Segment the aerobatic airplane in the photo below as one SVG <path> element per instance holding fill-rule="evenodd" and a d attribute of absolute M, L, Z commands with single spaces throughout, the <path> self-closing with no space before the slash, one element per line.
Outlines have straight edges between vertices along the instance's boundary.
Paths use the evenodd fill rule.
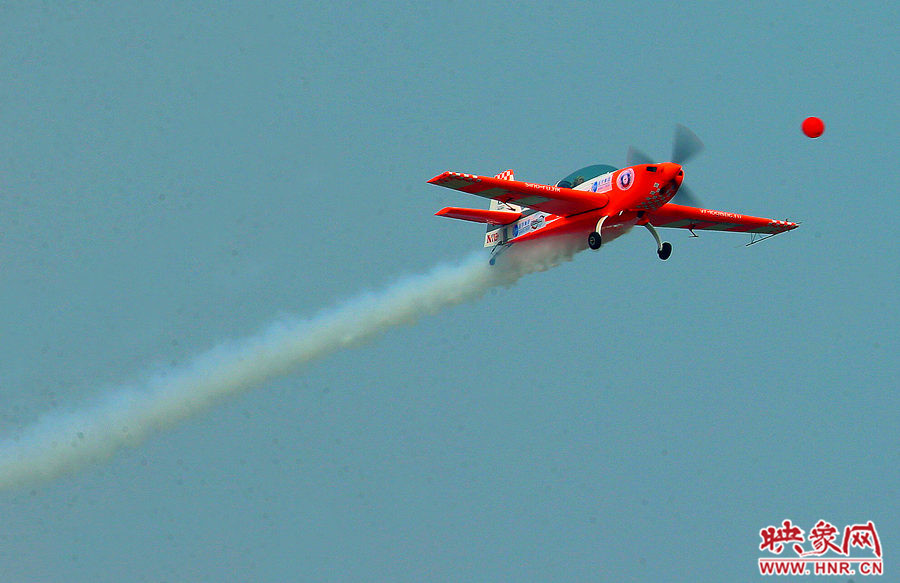
<path fill-rule="evenodd" d="M 670 202 L 674 197 L 681 202 L 691 202 L 693 197 L 682 184 L 684 176 L 682 165 L 704 147 L 691 131 L 680 125 L 676 129 L 671 162 L 654 163 L 645 155 L 633 148 L 629 149 L 627 167 L 620 169 L 606 165 L 595 165 L 580 169 L 559 181 L 555 186 L 515 181 L 512 169 L 492 177 L 452 172 L 445 172 L 431 179 L 430 183 L 491 199 L 489 210 L 452 207 L 443 208 L 436 215 L 488 224 L 483 246 L 493 248 L 492 265 L 500 251 L 516 243 L 547 237 L 565 235 L 578 238 L 581 250 L 587 247 L 595 250 L 638 225 L 646 227 L 656 240 L 659 259 L 666 260 L 672 253 L 672 244 L 661 240 L 656 227 L 682 228 L 690 231 L 709 230 L 751 233 L 751 244 L 797 227 L 797 223 L 707 209 Z"/>

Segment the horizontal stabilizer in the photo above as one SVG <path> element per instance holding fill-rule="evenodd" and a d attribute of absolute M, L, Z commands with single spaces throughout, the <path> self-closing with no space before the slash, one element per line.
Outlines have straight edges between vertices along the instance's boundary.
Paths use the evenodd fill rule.
<path fill-rule="evenodd" d="M 439 216 L 495 225 L 504 225 L 512 223 L 520 219 L 523 213 L 515 212 L 451 207 L 447 207 L 437 212 L 435 216 Z"/>

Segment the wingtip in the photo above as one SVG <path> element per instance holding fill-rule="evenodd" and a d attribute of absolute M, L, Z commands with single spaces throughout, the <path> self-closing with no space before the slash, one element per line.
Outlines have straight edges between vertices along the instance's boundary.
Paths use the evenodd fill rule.
<path fill-rule="evenodd" d="M 457 181 L 461 181 L 464 183 L 479 183 L 483 181 L 485 177 L 473 174 L 463 173 L 450 171 L 446 171 L 428 181 L 428 183 L 455 188 L 457 187 L 450 185 Z"/>
<path fill-rule="evenodd" d="M 446 171 L 428 180 L 427 183 L 431 184 L 435 184 L 448 175 L 450 173 Z"/>

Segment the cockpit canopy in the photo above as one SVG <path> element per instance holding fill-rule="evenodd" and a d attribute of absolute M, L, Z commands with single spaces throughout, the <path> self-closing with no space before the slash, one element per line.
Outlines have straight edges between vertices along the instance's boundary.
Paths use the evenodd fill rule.
<path fill-rule="evenodd" d="M 567 176 L 558 182 L 556 186 L 562 188 L 575 188 L 580 184 L 604 174 L 617 170 L 617 168 L 609 165 L 597 164 L 580 169 Z"/>

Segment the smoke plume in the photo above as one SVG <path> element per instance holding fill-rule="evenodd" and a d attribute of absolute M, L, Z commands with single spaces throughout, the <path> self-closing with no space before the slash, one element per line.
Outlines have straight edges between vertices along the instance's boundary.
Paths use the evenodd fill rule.
<path fill-rule="evenodd" d="M 185 364 L 130 385 L 113 388 L 100 399 L 69 412 L 46 414 L 16 434 L 0 441 L 0 489 L 15 488 L 73 472 L 87 465 L 108 459 L 120 448 L 138 445 L 154 433 L 206 410 L 219 400 L 257 386 L 274 377 L 288 373 L 309 362 L 345 348 L 357 346 L 396 326 L 409 325 L 444 308 L 478 298 L 493 287 L 511 285 L 527 273 L 543 270 L 571 257 L 576 249 L 563 241 L 526 246 L 512 246 L 493 267 L 481 253 L 455 265 L 439 266 L 423 274 L 401 279 L 380 292 L 363 294 L 310 318 L 288 318 L 276 321 L 256 335 L 218 345 Z"/>

